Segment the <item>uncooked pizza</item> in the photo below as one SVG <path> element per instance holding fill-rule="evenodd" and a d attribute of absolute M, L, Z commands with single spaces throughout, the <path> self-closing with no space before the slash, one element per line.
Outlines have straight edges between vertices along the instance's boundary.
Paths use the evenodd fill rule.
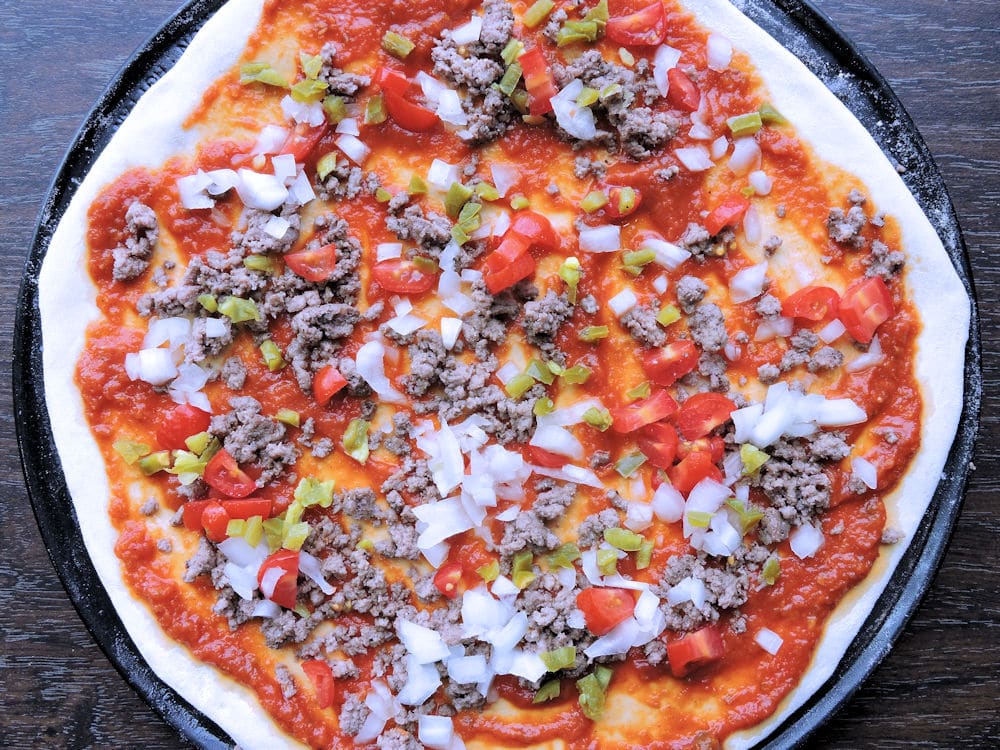
<path fill-rule="evenodd" d="M 958 419 L 968 302 L 939 241 L 885 157 L 853 118 L 803 66 L 732 7 L 718 0 L 407 2 L 232 0 L 205 27 L 174 69 L 141 100 L 79 190 L 48 252 L 41 282 L 46 384 L 54 431 L 88 548 L 125 624 L 154 671 L 247 748 L 744 747 L 760 740 L 828 677 L 880 592 L 928 503 Z"/>

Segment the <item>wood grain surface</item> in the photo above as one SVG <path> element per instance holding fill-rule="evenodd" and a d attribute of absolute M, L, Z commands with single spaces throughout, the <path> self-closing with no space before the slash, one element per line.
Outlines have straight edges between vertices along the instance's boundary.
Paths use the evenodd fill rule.
<path fill-rule="evenodd" d="M 818 5 L 852 38 L 890 81 L 933 151 L 954 200 L 968 245 L 981 306 L 985 371 L 983 415 L 975 471 L 950 549 L 930 591 L 896 647 L 852 701 L 809 744 L 815 748 L 1000 747 L 1000 574 L 1000 399 L 997 352 L 1000 341 L 1000 313 L 993 302 L 1000 294 L 1000 22 L 1000 5 L 994 0 L 818 0 Z M 130 689 L 95 645 L 70 603 L 46 555 L 29 506 L 16 451 L 10 391 L 10 345 L 18 287 L 35 220 L 51 178 L 74 133 L 98 95 L 132 51 L 176 9 L 180 0 L 20 0 L 0 3 L 0 334 L 3 340 L 0 391 L 0 748 L 185 748 L 175 733 Z"/>

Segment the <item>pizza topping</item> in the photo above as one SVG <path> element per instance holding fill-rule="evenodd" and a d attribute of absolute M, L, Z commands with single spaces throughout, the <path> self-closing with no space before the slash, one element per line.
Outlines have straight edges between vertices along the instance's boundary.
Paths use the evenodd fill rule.
<path fill-rule="evenodd" d="M 156 215 L 149 207 L 136 200 L 130 205 L 125 213 L 126 230 L 128 235 L 124 243 L 113 249 L 113 279 L 120 281 L 130 281 L 142 275 L 148 267 L 150 258 L 157 242 L 159 233 Z"/>

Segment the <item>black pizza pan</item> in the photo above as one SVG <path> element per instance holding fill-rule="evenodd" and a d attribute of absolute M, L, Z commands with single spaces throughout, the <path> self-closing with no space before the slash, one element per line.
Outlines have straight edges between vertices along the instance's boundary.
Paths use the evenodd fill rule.
<path fill-rule="evenodd" d="M 934 226 L 973 303 L 964 374 L 964 399 L 960 425 L 931 504 L 886 588 L 831 677 L 759 747 L 769 750 L 798 747 L 848 700 L 891 649 L 926 592 L 943 555 L 960 510 L 971 465 L 980 407 L 982 384 L 979 327 L 971 271 L 954 208 L 928 148 L 885 79 L 833 23 L 810 3 L 799 0 L 737 0 L 736 5 L 806 64 L 862 122 L 891 161 L 899 166 L 903 179 Z M 139 97 L 175 63 L 200 28 L 225 0 L 191 0 L 136 51 L 98 101 L 77 134 L 54 179 L 40 213 L 20 291 L 14 341 L 13 388 L 18 445 L 30 499 L 49 556 L 72 601 L 95 640 L 126 681 L 181 735 L 200 748 L 223 750 L 234 744 L 227 734 L 160 680 L 145 662 L 116 614 L 87 554 L 53 439 L 43 387 L 42 343 L 38 301 L 38 275 L 54 231 L 81 180 Z"/>

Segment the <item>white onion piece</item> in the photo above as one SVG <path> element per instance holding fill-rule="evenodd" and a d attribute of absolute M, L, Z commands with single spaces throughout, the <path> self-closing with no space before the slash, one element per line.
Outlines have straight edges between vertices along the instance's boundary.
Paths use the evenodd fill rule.
<path fill-rule="evenodd" d="M 491 586 L 491 590 L 494 595 L 498 597 L 512 596 L 516 596 L 521 592 L 518 588 L 508 577 L 500 575 Z"/>
<path fill-rule="evenodd" d="M 653 59 L 653 76 L 657 89 L 662 97 L 667 95 L 669 89 L 668 76 L 668 71 L 677 65 L 681 56 L 681 52 L 667 45 L 661 45 L 657 49 Z"/>
<path fill-rule="evenodd" d="M 273 156 L 271 161 L 274 175 L 285 184 L 290 179 L 295 177 L 297 170 L 295 158 L 292 154 L 283 154 Z"/>
<path fill-rule="evenodd" d="M 384 364 L 385 348 L 379 341 L 369 341 L 358 350 L 355 361 L 358 373 L 378 395 L 381 400 L 392 403 L 405 403 L 405 397 L 393 387 L 384 372 Z"/>
<path fill-rule="evenodd" d="M 725 37 L 714 33 L 709 35 L 707 42 L 707 47 L 706 51 L 708 67 L 714 70 L 719 71 L 726 69 L 730 64 L 733 52 L 732 43 Z"/>
<path fill-rule="evenodd" d="M 183 177 L 177 180 L 177 186 L 181 201 L 183 207 L 190 210 L 212 208 L 216 202 L 204 192 L 212 184 L 212 180 L 201 169 L 197 174 Z"/>
<path fill-rule="evenodd" d="M 877 334 L 872 339 L 867 352 L 856 357 L 847 364 L 845 369 L 850 372 L 859 372 L 874 366 L 882 362 L 884 358 L 882 349 Z"/>
<path fill-rule="evenodd" d="M 413 507 L 414 515 L 421 521 L 427 524 L 427 528 L 418 535 L 417 545 L 421 549 L 428 549 L 453 536 L 473 528 L 473 524 L 464 509 L 459 498 L 448 498 L 437 502 Z"/>
<path fill-rule="evenodd" d="M 582 140 L 591 140 L 597 137 L 599 133 L 593 111 L 588 107 L 579 105 L 576 101 L 585 86 L 580 79 L 574 79 L 550 99 L 557 124 L 572 137 Z"/>
<path fill-rule="evenodd" d="M 445 659 L 451 654 L 440 633 L 430 628 L 425 627 L 402 618 L 397 618 L 395 626 L 397 634 L 401 642 L 410 654 L 414 657 L 418 664 L 428 664 Z"/>
<path fill-rule="evenodd" d="M 489 668 L 485 656 L 480 654 L 475 655 L 454 657 L 447 660 L 448 677 L 454 682 L 461 684 L 477 683 L 489 676 Z"/>
<path fill-rule="evenodd" d="M 516 650 L 513 655 L 513 659 L 508 669 L 508 673 L 533 682 L 537 681 L 546 674 L 547 669 L 541 658 L 536 654 L 520 650 Z"/>
<path fill-rule="evenodd" d="M 460 273 L 461 280 L 469 283 L 473 283 L 483 278 L 482 272 L 474 269 L 465 268 Z"/>
<path fill-rule="evenodd" d="M 710 145 L 710 154 L 713 159 L 717 160 L 722 158 L 728 152 L 729 142 L 726 136 L 720 136 Z"/>
<path fill-rule="evenodd" d="M 342 134 L 335 142 L 338 148 L 352 161 L 358 165 L 362 165 L 371 153 L 371 149 L 356 137 L 348 134 Z"/>
<path fill-rule="evenodd" d="M 599 638 L 584 650 L 584 654 L 590 659 L 617 654 L 623 654 L 634 646 L 640 635 L 640 629 L 634 617 L 629 617 L 622 622 L 609 632 Z"/>
<path fill-rule="evenodd" d="M 427 325 L 427 321 L 419 317 L 408 314 L 396 317 L 386 322 L 388 326 L 397 333 L 402 336 L 408 335 Z"/>
<path fill-rule="evenodd" d="M 357 118 L 349 117 L 340 121 L 337 125 L 335 132 L 339 134 L 346 134 L 356 136 L 360 136 L 360 131 Z"/>
<path fill-rule="evenodd" d="M 491 229 L 491 235 L 497 237 L 501 237 L 507 232 L 511 225 L 511 215 L 506 211 L 501 211 L 493 223 Z M 470 271 L 473 269 L 465 269 Z"/>
<path fill-rule="evenodd" d="M 365 698 L 364 704 L 369 708 L 370 712 L 359 732 L 354 738 L 355 744 L 367 744 L 373 742 L 381 733 L 388 719 L 397 712 L 398 704 L 383 681 L 378 680 L 371 682 L 371 689 Z"/>
<path fill-rule="evenodd" d="M 598 478 L 594 472 L 588 469 L 571 464 L 567 464 L 560 469 L 531 465 L 529 467 L 532 473 L 557 479 L 600 489 L 604 487 L 603 483 Z"/>
<path fill-rule="evenodd" d="M 638 502 L 633 502 L 628 505 L 624 526 L 629 529 L 635 532 L 640 532 L 647 528 L 651 525 L 654 511 L 650 504 Z"/>
<path fill-rule="evenodd" d="M 713 516 L 709 531 L 702 537 L 701 549 L 714 556 L 727 557 L 735 552 L 740 546 L 742 542 L 742 536 L 728 520 L 728 514 L 723 510 Z"/>
<path fill-rule="evenodd" d="M 621 249 L 620 232 L 620 227 L 613 225 L 604 225 L 593 227 L 587 227 L 580 230 L 579 237 L 579 246 L 581 251 L 596 253 L 616 252 Z"/>
<path fill-rule="evenodd" d="M 689 576 L 683 579 L 667 591 L 667 601 L 672 607 L 689 601 L 693 603 L 696 608 L 700 609 L 704 606 L 706 594 L 706 589 L 703 581 Z"/>
<path fill-rule="evenodd" d="M 299 563 L 300 571 L 317 585 L 321 589 L 323 593 L 329 595 L 334 593 L 334 589 L 325 579 L 322 572 L 319 560 L 312 555 L 306 552 L 300 552 L 299 559 Z"/>
<path fill-rule="evenodd" d="M 662 274 L 653 279 L 652 284 L 654 290 L 659 294 L 663 294 L 667 291 L 669 283 L 665 275 Z"/>
<path fill-rule="evenodd" d="M 227 560 L 241 567 L 258 566 L 265 560 L 269 553 L 266 542 L 252 548 L 242 537 L 231 537 L 218 544 L 218 548 L 225 556 Z"/>
<path fill-rule="evenodd" d="M 691 252 L 675 244 L 653 236 L 647 236 L 640 244 L 639 249 L 652 249 L 655 254 L 654 262 L 670 270 L 674 270 L 691 257 Z"/>
<path fill-rule="evenodd" d="M 711 168 L 714 164 L 708 153 L 707 149 L 701 146 L 695 146 L 691 147 L 679 148 L 674 151 L 676 157 L 689 171 L 694 172 L 704 171 Z"/>
<path fill-rule="evenodd" d="M 863 408 L 850 399 L 826 399 L 818 406 L 814 420 L 820 427 L 842 427 L 862 423 L 867 419 L 867 415 Z"/>
<path fill-rule="evenodd" d="M 734 362 L 738 360 L 742 353 L 741 347 L 728 340 L 724 347 L 723 352 L 725 356 L 730 362 Z"/>
<path fill-rule="evenodd" d="M 766 319 L 759 323 L 755 331 L 754 337 L 754 341 L 759 342 L 763 342 L 772 340 L 777 337 L 790 337 L 793 331 L 794 319 L 779 316 L 775 318 Z"/>
<path fill-rule="evenodd" d="M 512 362 L 507 362 L 496 371 L 495 375 L 501 383 L 505 384 L 511 380 L 515 376 L 521 372 L 521 368 L 520 368 Z"/>
<path fill-rule="evenodd" d="M 220 169 L 207 172 L 207 176 L 211 179 L 211 184 L 205 189 L 210 195 L 217 196 L 222 194 L 235 187 L 239 180 L 237 172 L 232 169 Z"/>
<path fill-rule="evenodd" d="M 441 679 L 435 664 L 423 664 L 412 654 L 408 654 L 407 659 L 407 681 L 397 696 L 397 700 L 405 706 L 418 706 L 425 702 L 441 686 Z"/>
<path fill-rule="evenodd" d="M 753 243 L 758 243 L 762 237 L 762 226 L 759 214 L 755 205 L 750 205 L 743 218 L 743 228 L 744 234 L 748 242 Z"/>
<path fill-rule="evenodd" d="M 442 342 L 447 350 L 451 350 L 456 343 L 462 328 L 462 323 L 461 319 L 449 317 L 442 317 L 440 321 L 440 326 Z"/>
<path fill-rule="evenodd" d="M 461 175 L 458 165 L 453 165 L 438 159 L 434 159 L 428 171 L 427 178 L 427 182 L 433 186 L 443 191 L 447 191 L 454 182 L 461 182 Z"/>
<path fill-rule="evenodd" d="M 463 25 L 451 31 L 452 40 L 458 45 L 466 45 L 480 40 L 483 23 L 482 17 L 473 14 L 470 21 Z"/>
<path fill-rule="evenodd" d="M 381 243 L 376 246 L 376 258 L 377 262 L 399 258 L 402 256 L 403 245 L 400 243 Z"/>
<path fill-rule="evenodd" d="M 730 451 L 725 456 L 723 462 L 724 482 L 727 486 L 731 486 L 742 476 L 743 468 L 743 463 L 739 452 L 735 451 Z"/>
<path fill-rule="evenodd" d="M 729 167 L 736 175 L 742 175 L 759 168 L 761 159 L 761 150 L 754 137 L 743 137 L 735 139 L 732 153 L 729 158 Z"/>
<path fill-rule="evenodd" d="M 131 380 L 142 380 L 153 385 L 164 385 L 177 376 L 177 370 L 171 352 L 166 349 L 158 348 L 154 349 L 144 349 L 137 353 L 126 354 L 125 363 L 126 372 Z"/>
<path fill-rule="evenodd" d="M 282 205 L 288 196 L 288 191 L 281 180 L 273 175 L 256 173 L 248 169 L 239 169 L 239 181 L 236 188 L 242 202 L 248 207 L 267 211 L 271 211 Z"/>
<path fill-rule="evenodd" d="M 767 628 L 761 628 L 756 634 L 754 638 L 755 642 L 763 648 L 764 650 L 773 655 L 777 654 L 783 643 L 783 639 L 775 632 Z"/>
<path fill-rule="evenodd" d="M 739 409 L 733 411 L 730 416 L 734 424 L 734 438 L 737 443 L 743 443 L 748 442 L 752 433 L 754 427 L 759 420 L 763 413 L 763 404 L 752 404 L 752 405 Z"/>
<path fill-rule="evenodd" d="M 582 459 L 584 455 L 583 445 L 566 428 L 550 425 L 545 425 L 537 428 L 529 443 L 531 445 L 542 449 L 578 460 Z"/>
<path fill-rule="evenodd" d="M 838 339 L 846 332 L 846 328 L 840 320 L 834 319 L 816 333 L 823 343 L 829 344 Z"/>
<path fill-rule="evenodd" d="M 711 140 L 714 134 L 712 130 L 706 125 L 697 121 L 689 130 L 689 137 L 695 140 Z"/>
<path fill-rule="evenodd" d="M 451 744 L 454 737 L 454 729 L 453 722 L 450 717 L 424 714 L 418 717 L 418 739 L 424 746 L 433 750 L 449 750 Z"/>
<path fill-rule="evenodd" d="M 514 165 L 506 164 L 495 164 L 491 166 L 491 172 L 495 186 L 500 196 L 505 197 L 507 193 L 517 182 L 520 176 L 519 170 Z"/>
<path fill-rule="evenodd" d="M 656 517 L 665 522 L 672 523 L 681 519 L 684 512 L 684 498 L 676 488 L 668 482 L 662 482 L 654 493 L 651 500 L 651 507 Z"/>
<path fill-rule="evenodd" d="M 614 314 L 620 318 L 637 304 L 638 300 L 637 296 L 631 289 L 626 288 L 608 300 L 608 305 Z"/>
<path fill-rule="evenodd" d="M 865 485 L 871 489 L 877 489 L 878 484 L 877 477 L 877 469 L 875 465 L 869 461 L 861 457 L 853 457 L 851 463 L 852 471 Z"/>
<path fill-rule="evenodd" d="M 208 381 L 210 376 L 209 371 L 193 363 L 185 363 L 177 367 L 177 377 L 171 384 L 171 389 L 177 390 L 183 392 L 189 392 L 200 391 Z"/>
<path fill-rule="evenodd" d="M 808 524 L 796 528 L 790 535 L 789 538 L 791 548 L 794 554 L 801 559 L 803 559 L 813 556 L 820 548 L 825 540 L 822 532 L 818 527 Z"/>
<path fill-rule="evenodd" d="M 260 589 L 262 593 L 266 598 L 270 599 L 273 595 L 278 581 L 286 573 L 281 567 L 271 567 L 264 572 L 260 579 Z"/>
<path fill-rule="evenodd" d="M 475 309 L 475 304 L 471 297 L 462 293 L 457 293 L 441 300 L 442 304 L 459 316 L 464 316 L 471 312 Z"/>
<path fill-rule="evenodd" d="M 436 112 L 440 119 L 447 123 L 458 126 L 465 126 L 468 122 L 468 118 L 462 106 L 460 98 L 457 92 L 451 89 L 444 89 L 440 93 L 438 106 Z"/>
<path fill-rule="evenodd" d="M 268 600 L 259 600 L 255 605 L 250 616 L 271 619 L 280 615 L 282 610 L 280 606 L 273 602 Z"/>
<path fill-rule="evenodd" d="M 585 576 L 592 585 L 599 586 L 604 586 L 603 577 L 597 563 L 596 554 L 596 550 L 590 549 L 582 552 L 581 557 L 581 568 Z"/>
<path fill-rule="evenodd" d="M 325 121 L 326 117 L 322 106 L 319 102 L 309 103 L 296 102 L 290 95 L 286 95 L 281 101 L 280 106 L 286 118 L 300 123 L 304 123 L 314 127 L 322 125 Z"/>
<path fill-rule="evenodd" d="M 771 192 L 773 185 L 772 179 L 764 172 L 760 170 L 755 170 L 748 175 L 748 182 L 758 195 L 766 196 Z"/>
<path fill-rule="evenodd" d="M 443 91 L 447 90 L 447 86 L 442 82 L 423 71 L 421 71 L 416 74 L 415 80 L 421 88 L 423 95 L 430 103 L 437 104 Z"/>
<path fill-rule="evenodd" d="M 288 230 L 290 226 L 290 222 L 286 219 L 280 216 L 271 216 L 266 223 L 263 229 L 264 232 L 275 239 L 280 240 Z"/>
<path fill-rule="evenodd" d="M 289 187 L 288 190 L 289 195 L 288 202 L 298 205 L 303 206 L 314 200 L 316 196 L 308 177 L 304 171 L 301 171 Z"/>
<path fill-rule="evenodd" d="M 768 264 L 765 262 L 743 269 L 734 275 L 730 282 L 730 298 L 735 303 L 742 303 L 754 299 L 762 294 L 768 268 Z"/>
<path fill-rule="evenodd" d="M 232 562 L 226 562 L 223 567 L 223 571 L 230 586 L 243 600 L 252 600 L 254 592 L 257 588 L 257 570 L 259 566 L 249 567 L 240 566 Z M 277 571 L 277 577 L 280 578 L 282 572 L 276 568 L 265 572 L 264 581 L 268 582 L 268 575 L 273 571 Z M 270 590 L 273 595 L 274 583 L 270 583 Z"/>
<path fill-rule="evenodd" d="M 143 340 L 142 349 L 154 349 L 169 341 L 169 348 L 173 350 L 186 342 L 191 330 L 191 320 L 181 317 L 169 317 L 151 320 L 147 332 Z"/>
<path fill-rule="evenodd" d="M 289 132 L 286 128 L 275 125 L 266 125 L 261 131 L 251 155 L 268 154 L 273 154 L 278 152 L 287 140 Z"/>
<path fill-rule="evenodd" d="M 435 569 L 440 567 L 446 560 L 451 546 L 445 542 L 440 543 L 426 548 L 421 548 L 421 553 L 430 565 Z"/>
<path fill-rule="evenodd" d="M 566 406 L 560 406 L 547 415 L 537 417 L 536 420 L 539 425 L 554 425 L 564 427 L 578 424 L 582 422 L 584 413 L 591 408 L 602 408 L 603 404 L 600 400 L 593 398 L 585 398 Z"/>

